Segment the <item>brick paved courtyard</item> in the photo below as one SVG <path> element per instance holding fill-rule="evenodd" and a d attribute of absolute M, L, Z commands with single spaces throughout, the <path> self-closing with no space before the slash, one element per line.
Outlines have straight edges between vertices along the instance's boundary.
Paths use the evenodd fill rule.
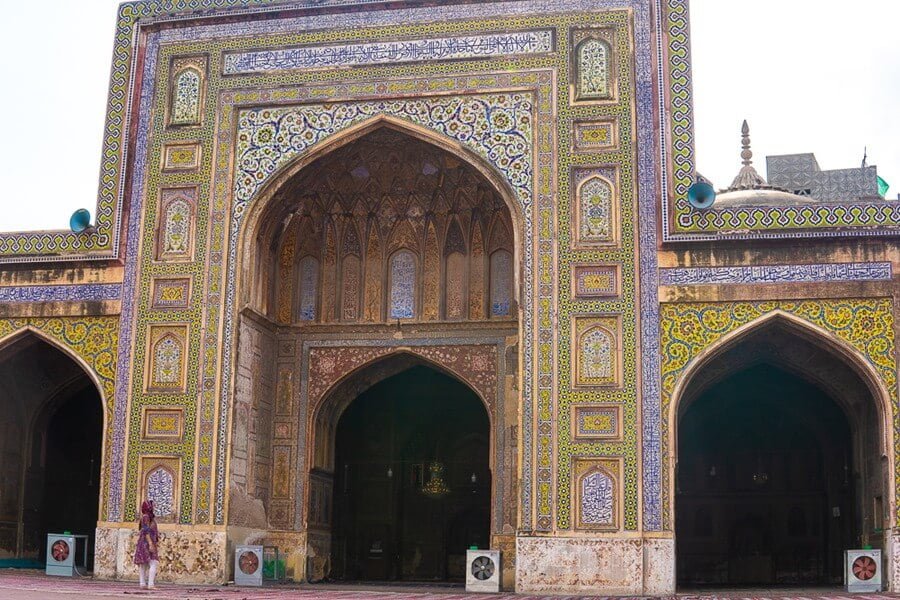
<path fill-rule="evenodd" d="M 597 596 L 545 596 L 518 594 L 477 595 L 464 593 L 463 588 L 421 588 L 402 586 L 285 586 L 258 588 L 249 588 L 229 586 L 198 586 L 163 584 L 153 591 L 140 590 L 136 583 L 97 581 L 89 578 L 75 579 L 48 577 L 36 571 L 0 570 L 0 600 L 79 600 L 113 598 L 142 598 L 166 600 L 262 600 L 288 599 L 311 600 L 457 600 L 479 598 L 502 600 L 599 600 Z M 815 589 L 745 590 L 705 591 L 698 593 L 682 593 L 675 596 L 671 600 L 884 600 L 900 598 L 900 594 L 889 593 L 848 595 L 833 587 Z"/>

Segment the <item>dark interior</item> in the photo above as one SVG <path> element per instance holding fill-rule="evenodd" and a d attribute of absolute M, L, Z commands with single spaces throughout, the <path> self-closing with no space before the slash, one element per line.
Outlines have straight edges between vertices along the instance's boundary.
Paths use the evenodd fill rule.
<path fill-rule="evenodd" d="M 472 390 L 457 380 L 425 366 L 414 366 L 367 389 L 343 413 L 337 427 L 332 543 L 332 578 L 341 580 L 384 581 L 463 581 L 467 547 L 489 548 L 490 516 L 489 420 L 482 402 Z M 445 483 L 445 491 L 435 484 L 438 477 Z M 438 494 L 428 495 L 428 489 L 436 489 Z"/>
<path fill-rule="evenodd" d="M 79 365 L 63 352 L 33 335 L 27 334 L 0 352 L 0 375 L 5 383 L 0 391 L 0 433 L 0 547 L 0 564 L 15 565 L 30 561 L 45 562 L 46 534 L 68 532 L 89 535 L 88 568 L 92 566 L 93 537 L 98 517 L 103 420 L 101 400 L 94 384 Z M 79 541 L 77 561 L 81 562 L 81 547 Z"/>
<path fill-rule="evenodd" d="M 685 410 L 679 424 L 676 510 L 677 572 L 679 586 L 713 585 L 820 585 L 841 583 L 843 551 L 857 543 L 851 435 L 848 420 L 839 406 L 817 387 L 800 378 L 768 365 L 758 365 L 734 374 L 706 390 Z"/>

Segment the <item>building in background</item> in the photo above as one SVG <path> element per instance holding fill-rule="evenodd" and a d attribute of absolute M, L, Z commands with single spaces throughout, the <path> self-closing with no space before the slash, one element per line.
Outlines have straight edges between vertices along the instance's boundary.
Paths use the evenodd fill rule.
<path fill-rule="evenodd" d="M 821 170 L 814 154 L 809 153 L 766 156 L 767 177 L 769 184 L 785 189 L 793 193 L 824 202 L 836 202 L 866 200 L 877 200 L 885 197 L 887 190 L 887 183 L 877 175 L 877 166 L 867 166 L 864 161 L 862 167 L 830 170 Z"/>

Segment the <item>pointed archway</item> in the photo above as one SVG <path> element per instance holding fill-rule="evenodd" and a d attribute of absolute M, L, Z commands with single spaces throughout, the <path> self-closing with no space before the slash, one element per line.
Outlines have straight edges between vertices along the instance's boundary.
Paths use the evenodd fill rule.
<path fill-rule="evenodd" d="M 488 502 L 490 546 L 514 547 L 518 413 L 504 407 L 517 406 L 518 383 L 521 303 L 522 218 L 509 186 L 484 159 L 438 133 L 382 115 L 325 139 L 277 173 L 242 218 L 236 287 L 242 310 L 237 316 L 238 340 L 231 439 L 228 522 L 238 541 L 265 539 L 290 550 L 289 577 L 317 579 L 331 571 L 331 521 L 323 522 L 315 509 L 330 506 L 334 479 L 334 448 L 319 441 L 333 438 L 334 428 L 344 408 L 323 400 L 350 374 L 392 354 L 411 354 L 472 387 L 489 409 L 489 459 L 496 467 Z M 320 417 L 330 423 L 320 436 Z"/>
<path fill-rule="evenodd" d="M 0 556 L 10 564 L 43 563 L 46 533 L 67 531 L 90 536 L 90 557 L 93 553 L 93 535 L 98 519 L 104 417 L 102 400 L 98 385 L 78 358 L 33 330 L 24 330 L 5 340 L 0 346 L 0 380 L 5 381 L 0 414 L 0 447 Z"/>
<path fill-rule="evenodd" d="M 312 433 L 316 457 L 311 471 L 308 516 L 310 539 L 321 559 L 313 573 L 343 580 L 462 581 L 465 550 L 471 546 L 486 547 L 490 544 L 491 488 L 491 422 L 486 405 L 476 392 L 455 375 L 410 353 L 397 353 L 354 371 L 331 391 L 320 406 Z"/>
<path fill-rule="evenodd" d="M 885 527 L 893 504 L 884 402 L 887 397 L 870 367 L 842 342 L 805 321 L 777 312 L 737 330 L 706 351 L 690 365 L 677 386 L 671 409 L 673 427 L 671 448 L 676 449 L 675 504 L 676 553 L 679 585 L 733 585 L 840 584 L 843 549 L 866 546 L 885 547 Z"/>

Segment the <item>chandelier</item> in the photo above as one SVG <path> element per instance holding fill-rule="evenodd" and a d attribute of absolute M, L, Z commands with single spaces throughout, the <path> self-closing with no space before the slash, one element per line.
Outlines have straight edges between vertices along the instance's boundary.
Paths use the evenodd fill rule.
<path fill-rule="evenodd" d="M 440 498 L 451 492 L 443 479 L 444 465 L 437 461 L 433 461 L 429 466 L 430 479 L 422 488 L 422 493 L 431 498 Z"/>

